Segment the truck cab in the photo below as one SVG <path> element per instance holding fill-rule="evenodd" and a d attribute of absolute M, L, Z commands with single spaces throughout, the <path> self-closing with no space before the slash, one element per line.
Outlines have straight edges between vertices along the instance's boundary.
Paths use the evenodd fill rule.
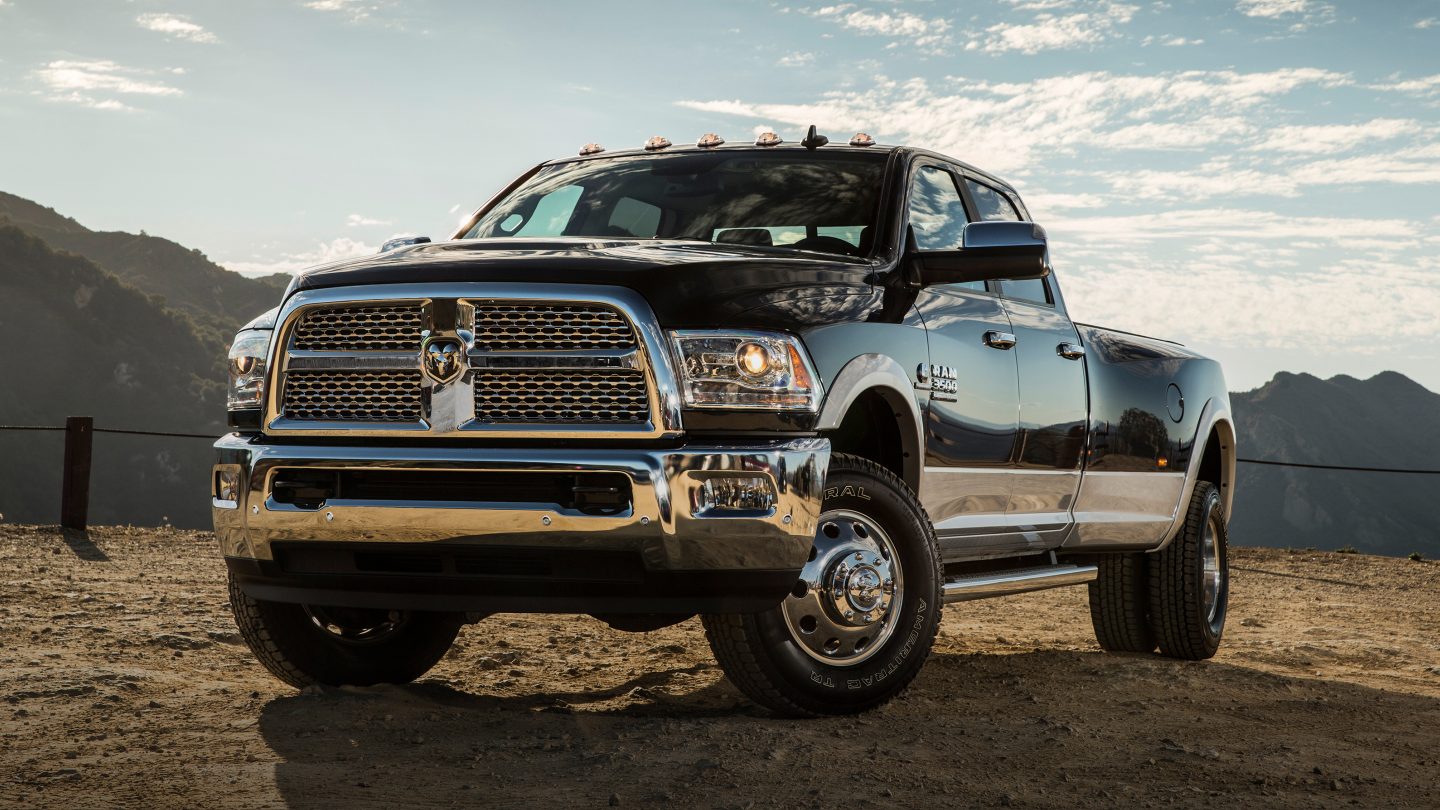
<path fill-rule="evenodd" d="M 1226 530 L 1234 483 L 1234 435 L 1219 365 L 1176 344 L 1072 322 L 1052 264 L 1046 236 L 1010 184 L 966 164 L 923 149 L 880 146 L 863 134 L 834 145 L 812 130 L 797 144 L 771 134 L 734 146 L 711 134 L 684 148 L 657 137 L 637 151 L 608 152 L 595 145 L 525 172 L 442 242 L 412 241 L 374 256 L 320 267 L 297 276 L 278 308 L 242 330 L 230 349 L 232 434 L 218 441 L 212 505 L 238 623 L 251 647 L 276 676 L 295 685 L 410 681 L 440 659 L 461 625 L 500 611 L 589 613 L 619 629 L 645 631 L 700 615 L 718 661 L 747 696 L 784 715 L 861 712 L 899 693 L 924 663 L 945 603 L 1088 582 L 1097 637 L 1104 648 L 1207 658 L 1220 643 L 1228 592 Z"/>

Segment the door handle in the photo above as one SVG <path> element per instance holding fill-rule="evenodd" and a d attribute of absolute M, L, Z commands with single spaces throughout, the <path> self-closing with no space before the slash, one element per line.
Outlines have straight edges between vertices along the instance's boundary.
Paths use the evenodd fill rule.
<path fill-rule="evenodd" d="M 984 343 L 990 347 L 1000 349 L 1007 350 L 1015 346 L 1017 341 L 1015 335 L 1011 333 L 991 330 L 984 333 Z"/>
<path fill-rule="evenodd" d="M 1066 342 L 1058 345 L 1056 349 L 1058 355 L 1066 359 L 1073 360 L 1077 360 L 1083 358 L 1086 353 L 1084 347 L 1076 344 Z"/>

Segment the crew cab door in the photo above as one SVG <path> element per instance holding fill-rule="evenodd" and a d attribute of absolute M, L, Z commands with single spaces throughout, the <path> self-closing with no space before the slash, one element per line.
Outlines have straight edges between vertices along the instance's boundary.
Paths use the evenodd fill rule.
<path fill-rule="evenodd" d="M 1023 280 L 1000 280 L 997 286 L 1015 338 L 1014 354 L 1018 362 L 1019 434 L 1007 523 L 1018 530 L 1033 534 L 1044 546 L 1053 546 L 1072 521 L 1071 512 L 1080 483 L 1088 414 L 1088 394 L 1084 350 L 1076 328 L 1066 312 L 1052 277 Z M 1015 206 L 1003 192 L 967 176 L 963 182 L 980 220 L 1022 220 Z"/>
<path fill-rule="evenodd" d="M 929 345 L 930 367 L 916 370 L 916 385 L 931 391 L 925 418 L 925 465 L 919 495 L 935 527 L 943 555 L 950 558 L 982 554 L 998 542 L 1007 547 L 1005 525 L 1011 494 L 1012 462 L 1017 436 L 1017 365 L 1009 342 L 1010 322 L 998 297 L 987 290 L 985 282 L 932 285 L 918 291 L 916 306 L 925 322 Z M 919 164 L 911 169 L 907 221 L 919 250 L 958 249 L 968 219 L 957 176 L 944 166 Z"/>

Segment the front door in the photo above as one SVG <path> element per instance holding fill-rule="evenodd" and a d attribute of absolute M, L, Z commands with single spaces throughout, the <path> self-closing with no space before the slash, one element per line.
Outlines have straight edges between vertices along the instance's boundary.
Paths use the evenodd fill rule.
<path fill-rule="evenodd" d="M 917 385 L 930 390 L 926 419 L 925 468 L 919 495 L 933 522 L 946 558 L 981 554 L 998 543 L 1003 546 L 1017 438 L 1017 366 L 1008 337 L 1012 329 L 1000 300 L 981 283 L 936 285 L 919 290 L 916 304 L 928 332 L 930 364 L 915 371 Z M 939 165 L 921 165 L 913 171 L 908 206 L 910 227 L 918 250 L 958 249 L 967 217 L 954 174 Z"/>

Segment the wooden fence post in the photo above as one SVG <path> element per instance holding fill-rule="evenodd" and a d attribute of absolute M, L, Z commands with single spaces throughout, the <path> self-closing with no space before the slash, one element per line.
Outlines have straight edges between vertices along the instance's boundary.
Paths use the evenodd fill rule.
<path fill-rule="evenodd" d="M 67 529 L 86 530 L 88 521 L 88 502 L 92 456 L 93 418 L 70 416 L 66 420 L 61 516 L 61 526 Z"/>

